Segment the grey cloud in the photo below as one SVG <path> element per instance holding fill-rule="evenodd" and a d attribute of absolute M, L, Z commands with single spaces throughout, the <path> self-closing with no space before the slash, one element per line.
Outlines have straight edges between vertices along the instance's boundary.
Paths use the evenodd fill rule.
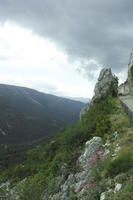
<path fill-rule="evenodd" d="M 108 66 L 112 67 L 115 72 L 119 72 L 121 70 L 127 65 L 129 57 L 130 52 L 133 45 L 133 21 L 132 23 L 133 15 L 133 1 L 129 0 L 114 0 L 110 1 L 104 0 L 99 1 L 95 0 L 37 0 L 4 0 L 0 0 L 0 18 L 1 22 L 7 20 L 14 21 L 26 27 L 34 30 L 34 32 L 43 36 L 51 38 L 55 41 L 67 52 L 71 59 L 79 58 L 80 59 L 87 59 L 94 58 L 100 63 L 104 66 Z M 92 66 L 90 70 L 96 69 L 96 66 Z"/>

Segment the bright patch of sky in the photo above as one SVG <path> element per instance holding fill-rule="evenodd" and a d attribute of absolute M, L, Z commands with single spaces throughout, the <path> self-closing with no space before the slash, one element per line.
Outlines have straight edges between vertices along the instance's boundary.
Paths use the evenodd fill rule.
<path fill-rule="evenodd" d="M 93 94 L 94 87 L 100 71 L 102 67 L 97 61 L 93 59 L 89 60 L 85 60 L 77 59 L 74 61 L 70 60 L 67 54 L 53 41 L 48 38 L 41 37 L 33 32 L 32 30 L 28 30 L 8 21 L 0 25 L 0 83 L 11 84 L 15 85 L 28 87 L 39 90 L 43 92 L 54 94 L 59 96 L 76 97 L 82 97 L 91 98 Z M 120 76 L 122 77 L 123 72 Z M 93 68 L 96 70 L 91 70 Z"/>
<path fill-rule="evenodd" d="M 7 22 L 0 26 L 0 83 L 12 84 L 29 87 L 45 92 L 55 94 L 60 96 L 83 97 L 91 97 L 93 94 L 93 90 L 95 82 L 95 73 L 93 77 L 94 79 L 89 81 L 84 73 L 79 72 L 77 69 L 81 64 L 80 60 L 70 61 L 67 55 L 51 40 L 47 38 L 43 38 L 35 34 L 31 30 L 27 30 L 14 24 L 10 22 Z"/>

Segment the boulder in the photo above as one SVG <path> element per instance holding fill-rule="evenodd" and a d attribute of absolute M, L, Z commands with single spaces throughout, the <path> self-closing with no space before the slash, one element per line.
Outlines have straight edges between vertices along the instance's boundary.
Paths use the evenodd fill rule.
<path fill-rule="evenodd" d="M 106 196 L 105 198 L 105 192 L 103 192 L 100 197 L 100 200 L 105 200 Z"/>
<path fill-rule="evenodd" d="M 122 186 L 122 184 L 118 183 L 116 183 L 114 192 L 117 192 L 121 190 Z"/>
<path fill-rule="evenodd" d="M 111 189 L 110 189 L 106 191 L 102 193 L 101 192 L 100 200 L 112 200 L 114 195 L 114 191 Z"/>

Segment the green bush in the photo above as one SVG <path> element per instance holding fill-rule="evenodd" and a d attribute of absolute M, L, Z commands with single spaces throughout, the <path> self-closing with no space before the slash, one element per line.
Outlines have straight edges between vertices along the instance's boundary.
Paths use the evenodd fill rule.
<path fill-rule="evenodd" d="M 111 96 L 109 96 L 105 99 L 100 99 L 93 103 L 93 105 L 91 105 L 89 110 L 84 114 L 81 120 L 83 128 L 84 126 L 86 130 L 87 130 L 91 137 L 94 136 L 99 136 L 103 138 L 105 136 L 103 135 L 110 134 L 111 132 L 111 127 L 110 114 L 112 114 L 116 108 L 115 107 L 116 103 L 116 99 Z"/>
<path fill-rule="evenodd" d="M 110 161 L 109 159 L 105 165 L 104 171 L 107 176 L 113 177 L 120 173 L 122 173 L 126 172 L 131 168 L 133 167 L 133 158 L 132 153 L 127 149 L 125 149 L 121 151 L 117 157 L 113 160 L 110 159 Z"/>
<path fill-rule="evenodd" d="M 19 200 L 41 200 L 42 193 L 43 189 L 41 183 L 37 182 L 39 181 L 35 179 L 37 178 L 31 177 L 27 178 L 29 179 L 23 181 L 18 185 L 17 189 L 17 193 L 19 197 Z"/>
<path fill-rule="evenodd" d="M 94 162 L 91 166 L 91 172 L 88 178 L 88 182 L 84 187 L 84 189 L 87 189 L 87 194 L 86 192 L 87 199 L 92 200 L 99 200 L 100 198 L 101 193 L 105 190 L 105 180 L 103 179 L 102 178 L 101 174 L 103 167 L 104 162 L 100 159 L 102 158 L 97 158 L 97 160 L 95 164 Z"/>
<path fill-rule="evenodd" d="M 125 186 L 120 192 L 116 193 L 115 198 L 114 196 L 114 200 L 133 200 L 133 180 L 132 180 L 128 182 L 127 183 Z"/>
<path fill-rule="evenodd" d="M 77 195 L 73 192 L 72 191 L 69 195 L 68 199 L 66 200 L 77 200 Z"/>
<path fill-rule="evenodd" d="M 54 136 L 49 143 L 45 144 L 41 143 L 40 145 L 33 148 L 26 153 L 27 157 L 25 159 L 25 153 L 22 159 L 18 160 L 11 166 L 11 170 L 7 169 L 10 176 L 7 177 L 9 178 L 11 177 L 16 183 L 18 179 L 21 180 L 26 177 L 30 177 L 26 181 L 21 183 L 19 188 L 19 192 L 21 199 L 25 200 L 40 199 L 42 187 L 50 194 L 57 192 L 59 188 L 56 183 L 55 179 L 63 174 L 65 174 L 65 178 L 67 178 L 68 174 L 77 172 L 79 170 L 76 164 L 78 158 L 81 154 L 83 148 L 86 141 L 91 139 L 94 136 L 99 136 L 104 138 L 107 134 L 107 137 L 111 132 L 112 134 L 111 127 L 110 115 L 112 115 L 116 108 L 116 99 L 109 95 L 106 99 L 100 99 L 92 104 L 89 110 L 84 114 L 80 121 L 64 129 Z M 94 173 L 93 176 L 94 181 L 98 183 L 101 181 L 101 177 L 102 165 L 93 168 Z M 97 185 L 90 192 L 94 199 L 98 199 L 102 187 Z M 65 173 L 61 171 L 61 167 L 65 164 Z M 39 181 L 34 181 L 36 176 Z M 111 166 L 108 170 L 111 174 Z M 109 165 L 113 165 L 112 163 Z"/>

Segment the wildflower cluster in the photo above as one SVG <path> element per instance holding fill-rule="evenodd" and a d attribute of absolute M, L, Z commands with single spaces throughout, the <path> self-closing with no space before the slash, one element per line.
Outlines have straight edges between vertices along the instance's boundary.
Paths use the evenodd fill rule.
<path fill-rule="evenodd" d="M 102 162 L 103 152 L 102 148 L 101 150 L 94 153 L 93 156 L 86 161 L 87 162 L 88 170 L 89 174 L 90 174 L 88 178 L 88 181 L 83 185 L 83 189 L 85 189 L 85 190 L 89 188 L 92 188 L 96 186 L 97 180 L 95 179 L 99 179 L 101 170 Z"/>
<path fill-rule="evenodd" d="M 92 169 L 93 165 L 96 165 L 98 161 L 102 159 L 103 155 L 103 150 L 101 149 L 100 151 L 96 151 L 91 158 L 90 158 L 86 161 L 87 163 L 88 169 L 91 170 L 91 167 Z"/>

